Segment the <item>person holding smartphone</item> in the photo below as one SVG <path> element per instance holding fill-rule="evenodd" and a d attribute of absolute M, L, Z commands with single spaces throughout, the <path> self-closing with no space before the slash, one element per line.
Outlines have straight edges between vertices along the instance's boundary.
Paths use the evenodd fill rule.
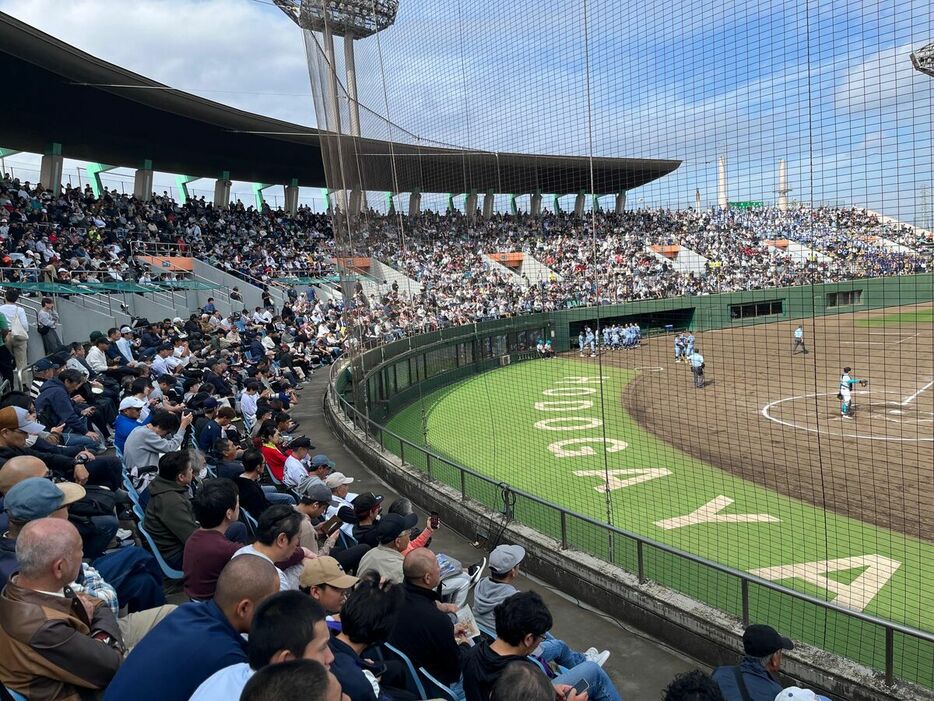
<path fill-rule="evenodd" d="M 503 601 L 495 610 L 496 639 L 491 642 L 482 642 L 469 650 L 464 664 L 462 680 L 466 701 L 489 701 L 500 677 L 511 663 L 533 664 L 527 658 L 545 638 L 554 621 L 545 603 L 536 592 L 520 592 Z M 622 701 L 620 696 L 605 671 L 595 662 L 585 661 L 569 669 L 552 680 L 557 698 L 573 701 Z"/>

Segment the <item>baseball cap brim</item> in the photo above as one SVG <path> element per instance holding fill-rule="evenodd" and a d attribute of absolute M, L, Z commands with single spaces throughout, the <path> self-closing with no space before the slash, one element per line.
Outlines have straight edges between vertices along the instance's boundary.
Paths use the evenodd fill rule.
<path fill-rule="evenodd" d="M 24 424 L 20 425 L 19 429 L 29 434 L 36 435 L 40 434 L 46 430 L 45 426 L 37 422 L 33 421 L 29 421 Z"/>
<path fill-rule="evenodd" d="M 61 506 L 63 507 L 81 500 L 86 496 L 86 491 L 84 487 L 78 484 L 69 482 L 62 482 L 55 485 L 63 492 L 64 496 Z"/>

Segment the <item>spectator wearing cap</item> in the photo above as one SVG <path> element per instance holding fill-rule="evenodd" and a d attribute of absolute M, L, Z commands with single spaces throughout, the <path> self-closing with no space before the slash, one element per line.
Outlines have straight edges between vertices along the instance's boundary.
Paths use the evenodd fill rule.
<path fill-rule="evenodd" d="M 441 581 L 441 572 L 435 553 L 424 547 L 408 553 L 403 565 L 405 600 L 389 639 L 390 643 L 404 652 L 416 667 L 424 667 L 444 685 L 459 687 L 464 649 L 455 639 L 455 627 L 450 617 L 439 608 L 440 598 L 438 588 Z"/>
<path fill-rule="evenodd" d="M 400 584 L 404 581 L 403 566 L 404 557 L 402 553 L 409 547 L 411 529 L 417 524 L 417 515 L 413 513 L 404 516 L 399 514 L 387 513 L 382 516 L 376 525 L 375 529 L 378 546 L 369 550 L 362 558 L 357 569 L 361 574 L 374 569 L 382 578 Z"/>
<path fill-rule="evenodd" d="M 343 473 L 339 472 L 334 472 L 326 477 L 325 482 L 326 486 L 330 489 L 332 494 L 331 503 L 324 515 L 325 519 L 329 519 L 336 515 L 341 508 L 345 508 L 353 509 L 352 501 L 357 495 L 351 495 L 348 486 L 354 482 L 354 478 L 347 476 Z M 342 523 L 341 530 L 348 536 L 353 537 L 353 523 Z"/>
<path fill-rule="evenodd" d="M 7 687 L 35 699 L 78 699 L 106 687 L 123 661 L 125 648 L 120 629 L 110 608 L 101 600 L 83 593 L 76 594 L 69 586 L 80 573 L 82 560 L 82 545 L 80 536 L 72 524 L 61 518 L 41 518 L 25 525 L 17 538 L 16 549 L 19 568 L 0 593 L 0 676 Z"/>
<path fill-rule="evenodd" d="M 827 696 L 820 695 L 809 689 L 794 686 L 784 689 L 775 699 L 775 701 L 831 701 Z"/>
<path fill-rule="evenodd" d="M 174 609 L 175 605 L 165 606 L 165 598 L 162 588 L 162 575 L 151 555 L 136 547 L 128 547 L 94 561 L 94 567 L 83 561 L 80 571 L 70 586 L 74 592 L 84 592 L 105 602 L 111 609 L 115 616 L 119 616 L 121 606 L 130 612 L 117 620 L 127 647 L 131 648 L 166 615 Z M 27 523 L 43 518 L 69 519 L 69 508 L 85 498 L 85 490 L 79 485 L 65 482 L 53 483 L 42 476 L 25 477 L 9 490 L 10 527 L 0 546 L 0 588 L 4 585 L 15 569 L 15 547 L 17 537 Z M 104 579 L 107 572 L 116 577 L 117 587 L 111 585 Z M 152 569 L 144 565 L 151 561 Z"/>
<path fill-rule="evenodd" d="M 204 603 L 191 602 L 180 606 L 149 633 L 126 659 L 104 694 L 104 701 L 160 701 L 189 699 L 199 685 L 215 672 L 231 665 L 248 661 L 246 636 L 250 633 L 255 611 L 260 604 L 278 591 L 279 582 L 274 566 L 263 557 L 234 557 L 221 571 L 212 600 Z"/>
<path fill-rule="evenodd" d="M 384 496 L 369 492 L 358 495 L 352 502 L 354 524 L 352 536 L 359 543 L 364 543 L 372 548 L 379 545 L 378 537 L 376 531 L 376 526 L 379 516 Z"/>
<path fill-rule="evenodd" d="M 391 584 L 387 586 L 371 573 L 362 577 L 345 602 L 341 610 L 341 631 L 331 637 L 330 646 L 335 657 L 330 668 L 340 683 L 345 694 L 353 701 L 375 701 L 379 698 L 393 698 L 391 691 L 385 687 L 386 675 L 362 657 L 365 650 L 386 642 L 394 628 L 404 596 L 400 586 Z"/>
<path fill-rule="evenodd" d="M 57 331 L 60 321 L 58 313 L 55 309 L 54 302 L 51 298 L 46 297 L 41 299 L 41 308 L 37 315 L 37 328 L 42 338 L 44 351 L 47 355 L 58 352 L 62 348 L 62 343 Z"/>
<path fill-rule="evenodd" d="M 109 369 L 109 365 L 106 352 L 110 345 L 110 339 L 101 332 L 96 330 L 90 333 L 90 342 L 91 346 L 87 352 L 86 361 L 91 370 L 96 373 L 101 374 L 107 373 Z"/>
<path fill-rule="evenodd" d="M 68 518 L 68 506 L 85 497 L 86 491 L 82 486 L 68 482 L 54 483 L 40 475 L 28 476 L 19 480 L 20 475 L 9 470 L 3 475 L 4 509 L 9 518 L 9 528 L 0 541 L 0 588 L 5 585 L 16 569 L 15 543 L 17 535 L 29 521 L 47 517 Z"/>
<path fill-rule="evenodd" d="M 304 461 L 312 447 L 310 440 L 306 437 L 300 437 L 289 443 L 289 454 L 285 460 L 283 470 L 283 481 L 286 486 L 295 489 L 309 478 L 309 472 L 305 465 Z M 317 483 L 322 484 L 319 477 Z M 330 495 L 326 501 L 330 502 Z"/>
<path fill-rule="evenodd" d="M 309 461 L 306 454 L 306 460 L 308 464 L 308 469 L 309 475 L 317 481 L 324 482 L 327 477 L 334 471 L 336 464 L 327 455 L 321 454 L 314 455 Z M 315 447 L 311 446 L 312 450 Z"/>
<path fill-rule="evenodd" d="M 195 429 L 197 437 L 197 446 L 205 453 L 209 452 L 218 439 L 223 436 L 223 430 L 221 426 L 215 418 L 219 405 L 218 399 L 209 396 L 204 401 L 202 405 L 204 413 L 203 420 L 199 420 L 195 422 Z"/>
<path fill-rule="evenodd" d="M 520 573 L 520 564 L 527 554 L 521 546 L 512 544 L 503 544 L 496 547 L 489 555 L 490 576 L 479 581 L 474 589 L 474 602 L 473 611 L 478 624 L 491 631 L 495 631 L 495 622 L 494 609 L 501 603 L 519 591 L 513 584 Z M 610 651 L 599 652 L 596 648 L 590 648 L 584 653 L 574 652 L 564 641 L 555 638 L 549 631 L 536 650 L 534 655 L 547 662 L 554 661 L 565 668 L 571 668 L 585 661 L 591 661 L 602 666 L 610 656 Z"/>
<path fill-rule="evenodd" d="M 129 365 L 135 364 L 137 360 L 134 355 L 135 335 L 133 329 L 129 326 L 125 325 L 119 328 L 119 336 L 116 340 L 115 345 L 122 358 Z"/>
<path fill-rule="evenodd" d="M 53 377 L 55 373 L 61 366 L 50 358 L 42 358 L 33 365 L 33 378 L 29 390 L 30 395 L 34 400 L 38 397 L 44 383 Z"/>
<path fill-rule="evenodd" d="M 143 399 L 133 396 L 123 398 L 119 405 L 118 415 L 114 424 L 114 446 L 122 455 L 128 437 L 135 429 L 141 427 L 151 419 L 151 415 L 147 417 L 146 421 L 140 421 L 141 412 L 147 403 Z"/>
<path fill-rule="evenodd" d="M 300 587 L 304 590 L 324 608 L 330 620 L 335 620 L 352 588 L 356 585 L 359 579 L 347 573 L 336 558 L 324 554 L 314 559 L 306 559 L 303 564 L 303 569 L 300 579 Z"/>
<path fill-rule="evenodd" d="M 328 669 L 335 658 L 329 645 L 330 636 L 325 619 L 325 612 L 319 604 L 298 592 L 280 592 L 268 598 L 257 607 L 251 627 L 248 650 L 249 662 L 236 664 L 217 671 L 202 683 L 191 697 L 190 701 L 216 701 L 220 699 L 240 699 L 243 688 L 253 674 L 269 666 L 283 663 L 293 660 L 314 660 Z M 288 697 L 279 697 L 284 701 Z"/>
<path fill-rule="evenodd" d="M 325 485 L 307 478 L 293 491 L 298 500 L 296 509 L 305 517 L 302 522 L 301 545 L 318 554 L 327 554 L 338 536 L 335 534 L 319 548 L 317 541 L 318 531 L 314 524 L 318 522 L 330 503 L 330 492 Z"/>
<path fill-rule="evenodd" d="M 782 686 L 775 676 L 780 668 L 784 650 L 794 650 L 794 644 L 789 638 L 781 636 L 772 626 L 760 624 L 752 624 L 745 629 L 743 636 L 744 656 L 739 665 L 718 667 L 712 674 L 712 678 L 717 682 L 726 701 L 774 701 L 782 691 Z"/>
<path fill-rule="evenodd" d="M 246 555 L 255 555 L 265 558 L 276 565 L 280 583 L 280 591 L 297 590 L 302 569 L 302 559 L 315 557 L 314 553 L 300 546 L 299 541 L 302 516 L 290 505 L 276 505 L 269 508 L 258 517 L 256 529 L 256 540 L 253 544 L 242 547 L 234 554 L 234 558 Z"/>
<path fill-rule="evenodd" d="M 153 358 L 151 365 L 151 371 L 153 375 L 157 379 L 165 375 L 170 375 L 174 374 L 167 361 L 174 351 L 174 344 L 167 342 L 158 346 L 156 354 Z"/>

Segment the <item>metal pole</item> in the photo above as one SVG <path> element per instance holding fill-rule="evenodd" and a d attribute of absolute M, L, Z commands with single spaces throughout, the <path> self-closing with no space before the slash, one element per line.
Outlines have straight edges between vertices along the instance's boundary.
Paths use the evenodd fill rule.
<path fill-rule="evenodd" d="M 348 98 L 348 109 L 350 120 L 350 135 L 358 138 L 361 134 L 360 127 L 359 109 L 356 78 L 355 63 L 353 42 L 355 37 L 350 31 L 343 36 L 346 82 L 346 87 Z"/>
<path fill-rule="evenodd" d="M 741 579 L 742 619 L 744 627 L 749 625 L 749 581 L 745 579 Z"/>

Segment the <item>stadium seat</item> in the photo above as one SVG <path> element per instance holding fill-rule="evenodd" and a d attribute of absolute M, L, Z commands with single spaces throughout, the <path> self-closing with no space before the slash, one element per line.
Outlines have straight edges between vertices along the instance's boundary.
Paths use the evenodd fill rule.
<path fill-rule="evenodd" d="M 9 696 L 12 701 L 29 701 L 26 697 L 19 693 L 8 688 L 8 687 L 4 686 L 4 690 Z"/>
<path fill-rule="evenodd" d="M 123 479 L 123 485 L 128 494 L 135 505 L 140 505 L 140 500 L 139 494 L 137 491 L 128 475 L 124 472 Z"/>
<path fill-rule="evenodd" d="M 419 667 L 418 673 L 423 683 L 426 694 L 425 699 L 442 699 L 445 701 L 458 701 L 458 697 L 453 690 L 439 681 L 428 672 L 424 667 Z"/>
<path fill-rule="evenodd" d="M 487 637 L 491 640 L 496 640 L 496 634 L 494 630 L 487 627 L 477 622 L 478 629 L 480 630 L 481 634 Z"/>
<path fill-rule="evenodd" d="M 382 645 L 385 658 L 401 661 L 406 674 L 406 690 L 414 694 L 420 699 L 425 699 L 429 698 L 426 694 L 424 686 L 414 666 L 409 658 L 402 651 L 387 642 Z"/>
<path fill-rule="evenodd" d="M 156 559 L 166 578 L 174 580 L 180 580 L 184 578 L 184 574 L 181 570 L 177 570 L 169 566 L 164 559 L 159 551 L 150 534 L 145 529 L 141 520 L 137 527 L 139 532 L 145 540 L 151 553 Z"/>
<path fill-rule="evenodd" d="M 280 491 L 286 487 L 284 483 L 276 478 L 273 474 L 268 464 L 264 463 L 265 471 L 269 478 L 272 484 L 277 487 Z"/>

